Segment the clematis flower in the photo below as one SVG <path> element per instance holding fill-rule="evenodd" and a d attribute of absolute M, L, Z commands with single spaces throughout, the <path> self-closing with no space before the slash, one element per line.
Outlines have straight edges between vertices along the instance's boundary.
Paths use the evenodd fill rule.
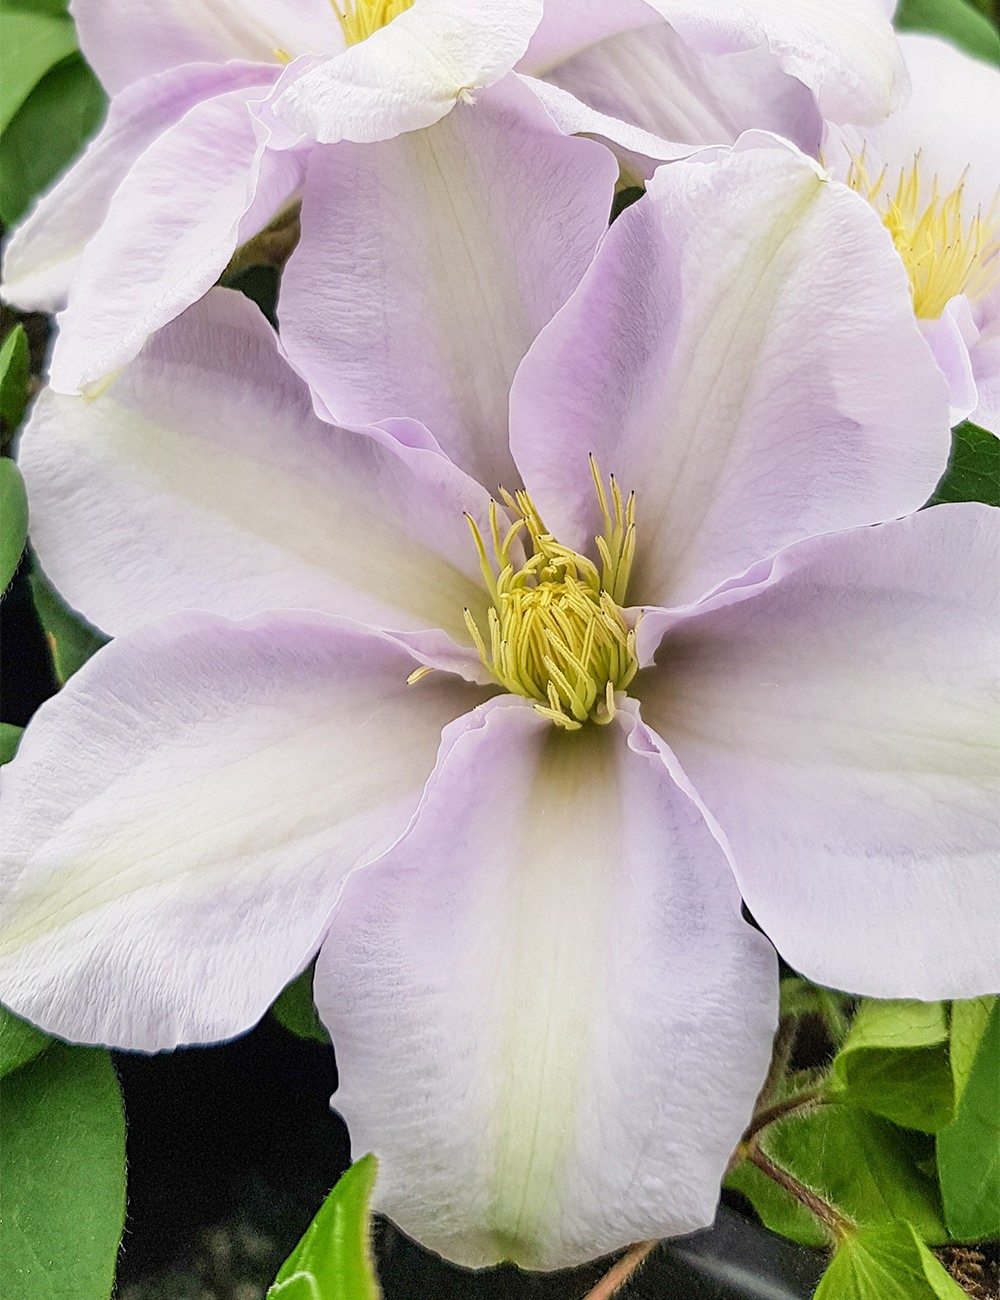
<path fill-rule="evenodd" d="M 912 33 L 899 37 L 914 90 L 908 103 L 883 125 L 863 130 L 828 125 L 823 156 L 836 175 L 867 198 L 880 215 L 910 276 L 914 311 L 951 388 L 952 423 L 968 417 L 981 426 L 1000 434 L 1000 145 L 994 125 L 1000 116 L 1000 70 L 971 58 L 937 37 Z"/>
<path fill-rule="evenodd" d="M 698 49 L 744 50 L 728 59 L 755 68 L 747 76 L 724 73 L 733 97 L 725 129 L 678 133 L 666 140 L 539 79 L 511 75 L 542 16 L 542 0 L 339 0 L 278 0 L 276 4 L 142 1 L 124 8 L 107 0 L 75 0 L 82 49 L 113 96 L 106 125 L 81 159 L 39 204 L 10 240 L 5 261 L 5 296 L 21 309 L 61 311 L 49 382 L 57 391 L 93 393 L 139 350 L 147 337 L 200 297 L 223 273 L 235 251 L 312 190 L 315 146 L 398 140 L 418 196 L 421 164 L 433 166 L 422 134 L 460 107 L 492 137 L 497 117 L 522 104 L 520 133 L 593 134 L 613 143 L 648 174 L 658 161 L 685 155 L 693 143 L 730 143 L 743 125 L 773 127 L 815 150 L 820 119 L 811 95 L 781 67 L 811 86 L 832 85 L 819 96 L 825 113 L 835 120 L 863 121 L 891 106 L 881 0 L 857 0 L 832 18 L 813 13 L 811 0 L 780 6 L 756 0 L 750 18 L 745 6 L 724 6 L 696 19 L 675 14 L 675 28 Z M 544 61 L 534 56 L 521 66 L 529 72 L 577 50 L 594 23 L 590 6 L 555 7 L 543 34 Z M 468 158 L 488 164 L 492 141 L 471 139 L 469 154 L 452 161 L 445 185 L 460 185 Z M 632 7 L 613 3 L 600 21 L 605 26 L 635 25 Z M 754 47 L 766 41 L 781 52 L 782 67 Z M 336 300 L 341 288 L 331 282 L 327 295 Z"/>
<path fill-rule="evenodd" d="M 497 380 L 490 353 L 437 408 L 352 430 L 325 423 L 254 305 L 219 288 L 163 330 L 96 400 L 42 393 L 22 446 L 35 542 L 43 564 L 70 602 L 115 636 L 34 718 L 4 779 L 0 996 L 18 1013 L 67 1038 L 151 1051 L 242 1033 L 317 952 L 316 1000 L 337 1046 L 342 1110 L 357 1142 L 380 1155 L 379 1207 L 425 1244 L 460 1262 L 552 1268 L 712 1221 L 722 1173 L 767 1069 L 778 998 L 775 950 L 741 915 L 741 894 L 783 955 L 824 983 L 885 996 L 969 996 L 997 988 L 996 880 L 986 856 L 997 768 L 984 702 L 994 658 L 989 606 L 997 512 L 969 504 L 911 514 L 930 495 L 948 454 L 947 388 L 918 331 L 903 270 L 871 208 L 792 148 L 758 138 L 664 168 L 610 230 L 575 292 L 536 337 L 510 385 L 510 436 L 458 419 Z M 419 394 L 426 357 L 390 328 L 384 349 L 340 355 L 360 294 L 327 320 L 325 405 L 381 406 L 410 379 Z M 359 284 L 379 267 L 382 246 L 365 231 L 354 246 Z M 510 277 L 482 277 L 483 304 L 509 303 Z M 320 367 L 322 338 L 300 337 L 295 365 Z M 507 489 L 491 502 L 486 486 L 500 466 Z"/>

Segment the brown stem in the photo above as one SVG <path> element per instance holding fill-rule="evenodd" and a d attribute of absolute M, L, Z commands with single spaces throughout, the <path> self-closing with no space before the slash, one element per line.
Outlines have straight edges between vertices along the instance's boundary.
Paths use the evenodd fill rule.
<path fill-rule="evenodd" d="M 655 1239 L 634 1244 L 626 1253 L 604 1276 L 591 1291 L 589 1291 L 583 1300 L 607 1300 L 620 1290 L 641 1266 L 658 1243 Z"/>
<path fill-rule="evenodd" d="M 799 1027 L 797 1016 L 786 1016 L 781 1019 L 775 1036 L 771 1060 L 767 1076 L 758 1096 L 756 1104 L 758 1108 L 766 1106 L 782 1081 L 786 1076 L 794 1049 Z"/>
<path fill-rule="evenodd" d="M 835 1208 L 771 1160 L 755 1142 L 750 1142 L 746 1151 L 747 1158 L 764 1173 L 814 1214 L 827 1228 L 836 1240 L 848 1235 L 855 1226 Z"/>
<path fill-rule="evenodd" d="M 750 1124 L 744 1135 L 741 1145 L 748 1143 L 767 1126 L 797 1111 L 808 1108 L 822 1100 L 822 1089 L 814 1088 L 795 1095 L 785 1100 L 757 1112 L 752 1119 Z"/>

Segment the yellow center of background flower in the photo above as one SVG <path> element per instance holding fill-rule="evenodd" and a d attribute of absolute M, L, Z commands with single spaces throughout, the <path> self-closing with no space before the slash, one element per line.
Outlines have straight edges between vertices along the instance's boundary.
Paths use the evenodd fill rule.
<path fill-rule="evenodd" d="M 350 46 L 362 42 L 378 30 L 386 26 L 402 13 L 412 6 L 414 0 L 343 0 L 343 10 L 339 7 L 338 0 L 331 0 L 343 31 L 346 44 Z"/>
<path fill-rule="evenodd" d="M 559 544 L 545 528 L 528 492 L 501 493 L 515 520 L 502 538 L 496 502 L 491 503 L 490 525 L 499 575 L 495 574 L 478 527 L 469 519 L 492 603 L 485 636 L 466 609 L 466 622 L 485 666 L 507 691 L 535 701 L 535 710 L 566 730 L 578 730 L 587 720 L 606 725 L 615 715 L 615 692 L 626 689 L 638 669 L 634 630 L 627 626 L 622 609 L 635 547 L 634 494 L 625 503 L 616 482 L 611 478 L 612 506 L 611 510 L 594 461 L 590 462 L 606 529 L 596 541 L 602 562 L 601 573 L 587 557 Z M 524 529 L 534 552 L 519 569 L 510 558 L 511 545 Z"/>
<path fill-rule="evenodd" d="M 910 169 L 902 169 L 894 196 L 883 192 L 886 170 L 872 183 L 861 159 L 853 159 L 846 182 L 875 208 L 892 237 L 909 275 L 915 314 L 922 319 L 939 319 L 949 299 L 963 293 L 976 302 L 1000 281 L 1000 220 L 998 216 L 999 191 L 986 214 L 978 210 L 965 226 L 962 211 L 963 182 L 943 199 L 939 196 L 936 176 L 933 182 L 930 201 L 922 204 L 918 157 Z"/>

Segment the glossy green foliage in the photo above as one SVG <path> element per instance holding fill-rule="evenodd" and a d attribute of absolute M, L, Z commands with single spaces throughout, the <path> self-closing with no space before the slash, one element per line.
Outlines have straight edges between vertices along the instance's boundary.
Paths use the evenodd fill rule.
<path fill-rule="evenodd" d="M 74 1048 L 55 1041 L 32 1060 L 7 1075 L 3 1082 L 2 1139 L 0 1146 L 0 1181 L 4 1190 L 3 1231 L 0 1237 L 0 1288 L 5 1300 L 108 1300 L 112 1290 L 116 1257 L 125 1217 L 125 1126 L 120 1091 L 108 1052 L 100 1049 Z"/>
<path fill-rule="evenodd" d="M 761 1147 L 773 1162 L 860 1226 L 880 1226 L 902 1218 L 914 1223 L 925 1240 L 938 1245 L 948 1240 L 935 1179 L 925 1172 L 926 1161 L 934 1158 L 931 1140 L 918 1134 L 907 1133 L 878 1116 L 847 1104 L 826 1104 L 773 1123 L 761 1137 Z M 768 1227 L 807 1246 L 823 1246 L 830 1240 L 823 1225 L 791 1195 L 746 1160 L 726 1179 L 727 1184 L 746 1194 Z"/>
<path fill-rule="evenodd" d="M 0 723 L 0 765 L 10 762 L 16 754 L 24 728 L 12 724 Z"/>
<path fill-rule="evenodd" d="M 949 1047 L 949 1022 L 946 1004 L 909 1001 L 879 1001 L 868 999 L 860 1004 L 845 1044 L 835 1060 L 830 1079 L 830 1093 L 893 1121 L 902 1127 L 933 1133 L 949 1123 L 954 1115 L 955 1094 Z"/>
<path fill-rule="evenodd" d="M 21 424 L 29 396 L 30 364 L 28 340 L 23 325 L 17 324 L 6 336 L 0 349 L 0 414 L 12 432 Z"/>
<path fill-rule="evenodd" d="M 947 1225 L 953 1237 L 961 1241 L 971 1241 L 1000 1236 L 1000 1000 L 994 999 L 989 1021 L 980 1041 L 959 1101 L 955 1120 L 937 1135 L 938 1166 Z"/>
<path fill-rule="evenodd" d="M 928 504 L 932 506 L 948 502 L 977 501 L 1000 507 L 1000 439 L 966 420 L 953 430 L 951 453 L 946 471 Z"/>
<path fill-rule="evenodd" d="M 880 1227 L 866 1229 L 849 1235 L 839 1246 L 815 1293 L 814 1300 L 966 1300 L 965 1293 L 949 1275 L 907 1222 L 899 1222 Z"/>
<path fill-rule="evenodd" d="M 894 16 L 894 24 L 898 30 L 913 30 L 930 32 L 942 36 L 967 53 L 981 60 L 1000 64 L 1000 37 L 994 24 L 966 0 L 900 0 Z"/>
<path fill-rule="evenodd" d="M 271 1008 L 273 1014 L 283 1026 L 299 1037 L 315 1040 L 324 1043 L 330 1043 L 329 1036 L 318 1016 L 313 999 L 313 981 L 315 961 L 286 987 Z"/>
<path fill-rule="evenodd" d="M 380 1300 L 381 1292 L 375 1275 L 370 1246 L 369 1204 L 377 1176 L 377 1163 L 373 1155 L 368 1154 L 351 1166 L 339 1180 L 325 1201 L 296 1248 L 283 1265 L 268 1293 L 268 1300 Z"/>
<path fill-rule="evenodd" d="M 974 999 L 951 1002 L 950 1031 L 951 1064 L 956 1096 L 956 1105 L 960 1100 L 966 1085 L 982 1039 L 998 999 L 994 996 L 987 996 Z"/>
<path fill-rule="evenodd" d="M 0 458 L 0 593 L 7 588 L 16 570 L 26 542 L 28 514 L 27 498 L 23 481 L 17 466 L 10 458 Z"/>
<path fill-rule="evenodd" d="M 0 131 L 5 129 L 38 81 L 54 66 L 77 50 L 77 39 L 73 21 L 68 15 L 24 10 L 3 4 L 0 8 Z"/>
<path fill-rule="evenodd" d="M 63 60 L 44 75 L 24 101 L 4 131 L 0 143 L 0 216 L 6 225 L 13 224 L 24 215 L 34 198 L 47 189 L 76 157 L 87 140 L 96 132 L 106 112 L 107 97 L 93 73 L 77 52 Z"/>
<path fill-rule="evenodd" d="M 35 562 L 29 577 L 34 603 L 43 628 L 50 640 L 56 672 L 60 682 L 64 683 L 109 639 L 66 606 Z"/>
<path fill-rule="evenodd" d="M 5 1007 L 0 1006 L 0 1078 L 10 1073 L 34 1058 L 53 1040 L 34 1026 L 16 1016 Z"/>

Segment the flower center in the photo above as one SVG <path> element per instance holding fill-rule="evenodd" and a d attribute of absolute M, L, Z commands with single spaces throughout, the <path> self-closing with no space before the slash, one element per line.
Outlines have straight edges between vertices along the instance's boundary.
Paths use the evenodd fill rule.
<path fill-rule="evenodd" d="M 853 159 L 846 182 L 875 208 L 892 237 L 909 275 L 915 315 L 928 319 L 939 319 L 949 299 L 964 292 L 973 302 L 983 297 L 1000 281 L 1000 190 L 985 215 L 979 209 L 966 226 L 962 213 L 963 181 L 942 200 L 935 176 L 929 203 L 922 205 L 918 156 L 910 169 L 902 169 L 894 196 L 882 190 L 886 174 L 885 168 L 873 183 L 869 177 L 862 158 Z"/>
<path fill-rule="evenodd" d="M 492 604 L 485 636 L 467 609 L 464 616 L 483 663 L 507 691 L 535 701 L 535 710 L 567 730 L 577 730 L 588 720 L 604 725 L 615 717 L 615 692 L 625 690 L 636 673 L 635 631 L 627 626 L 622 609 L 635 547 L 634 493 L 624 502 L 616 481 L 611 477 L 612 509 L 592 456 L 591 467 L 605 524 L 604 534 L 595 539 L 602 561 L 602 572 L 585 556 L 559 544 L 545 528 L 528 492 L 500 493 L 515 519 L 501 538 L 496 502 L 491 503 L 490 518 L 493 548 L 500 575 L 495 574 L 476 523 L 469 519 Z M 524 529 L 534 552 L 518 570 L 510 559 L 511 544 Z"/>
<path fill-rule="evenodd" d="M 372 35 L 376 31 L 386 26 L 402 13 L 412 6 L 414 0 L 343 0 L 343 9 L 339 8 L 338 0 L 331 0 L 343 31 L 346 44 L 350 46 L 360 43 Z"/>

